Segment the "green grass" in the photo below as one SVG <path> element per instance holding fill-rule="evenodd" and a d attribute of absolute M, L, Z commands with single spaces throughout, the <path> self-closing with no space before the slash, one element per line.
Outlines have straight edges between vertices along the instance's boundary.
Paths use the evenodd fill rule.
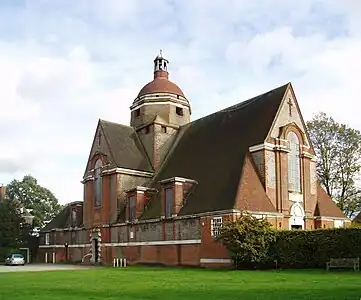
<path fill-rule="evenodd" d="M 0 273 L 0 300 L 28 300 L 32 299 L 41 300 L 56 300 L 60 299 L 71 300 L 120 299 L 124 300 L 133 299 L 158 299 L 162 300 L 193 299 L 221 300 L 226 299 L 253 299 L 294 299 L 335 299 L 340 300 L 344 299 L 357 300 L 361 299 L 361 272 L 309 270 L 275 271 L 238 271 L 160 268 L 129 267 L 124 269 L 98 268 L 89 270 L 4 273 Z"/>

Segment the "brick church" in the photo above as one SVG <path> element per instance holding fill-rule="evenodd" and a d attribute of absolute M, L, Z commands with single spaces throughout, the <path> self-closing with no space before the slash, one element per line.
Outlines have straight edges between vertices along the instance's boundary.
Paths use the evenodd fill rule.
<path fill-rule="evenodd" d="M 311 229 L 349 226 L 350 222 L 320 186 L 316 177 L 315 155 L 292 85 L 288 83 L 258 96 L 191 122 L 191 103 L 180 88 L 168 78 L 169 61 L 160 54 L 154 59 L 154 79 L 141 89 L 130 108 L 131 117 L 130 126 L 103 120 L 98 122 L 82 182 L 84 187 L 84 199 L 70 204 L 43 229 L 40 236 L 39 260 L 49 262 L 72 261 L 111 264 L 114 258 L 126 258 L 129 263 L 155 263 L 167 265 L 219 266 L 231 264 L 226 248 L 213 241 L 222 223 L 228 220 L 234 220 L 243 212 L 248 212 L 258 218 L 266 218 L 276 229 Z"/>

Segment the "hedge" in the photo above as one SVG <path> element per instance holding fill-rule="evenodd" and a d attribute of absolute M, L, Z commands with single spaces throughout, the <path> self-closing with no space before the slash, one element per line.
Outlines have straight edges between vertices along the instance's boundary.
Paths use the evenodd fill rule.
<path fill-rule="evenodd" d="M 361 228 L 341 228 L 337 229 L 324 229 L 304 231 L 276 231 L 276 241 L 270 248 L 269 258 L 271 262 L 277 261 L 278 267 L 285 268 L 325 268 L 326 263 L 331 258 L 350 258 L 361 257 Z"/>

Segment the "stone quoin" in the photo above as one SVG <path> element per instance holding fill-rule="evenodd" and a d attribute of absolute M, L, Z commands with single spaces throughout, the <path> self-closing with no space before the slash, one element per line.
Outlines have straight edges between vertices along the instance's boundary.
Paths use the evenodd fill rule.
<path fill-rule="evenodd" d="M 40 232 L 40 247 L 37 260 L 44 261 L 54 253 L 55 262 L 66 261 L 96 263 L 111 265 L 114 258 L 126 258 L 129 264 L 146 263 L 193 266 L 229 266 L 231 261 L 224 246 L 214 241 L 220 227 L 226 220 L 236 220 L 242 212 L 247 212 L 258 218 L 266 218 L 276 229 L 308 229 L 342 227 L 348 226 L 350 222 L 317 182 L 315 155 L 291 82 L 251 99 L 191 122 L 191 105 L 182 90 L 169 79 L 169 62 L 161 53 L 154 59 L 154 79 L 141 89 L 130 108 L 131 117 L 130 126 L 103 120 L 98 121 L 82 182 L 84 189 L 84 201 L 70 203 Z"/>

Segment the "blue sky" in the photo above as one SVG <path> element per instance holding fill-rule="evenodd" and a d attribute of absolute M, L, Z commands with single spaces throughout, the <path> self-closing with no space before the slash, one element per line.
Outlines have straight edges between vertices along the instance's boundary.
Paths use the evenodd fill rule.
<path fill-rule="evenodd" d="M 2 113 L 0 119 L 0 183 L 8 183 L 14 178 L 20 179 L 29 172 L 38 178 L 40 184 L 52 190 L 62 203 L 82 200 L 82 177 L 98 118 L 129 124 L 129 107 L 142 86 L 152 79 L 153 60 L 161 47 L 170 61 L 170 78 L 180 86 L 192 104 L 193 120 L 288 82 L 292 81 L 305 119 L 310 119 L 313 113 L 324 111 L 340 121 L 361 130 L 359 84 L 361 76 L 361 0 L 306 0 L 302 1 L 274 0 L 247 1 L 239 0 L 196 0 L 192 1 L 160 0 L 98 0 L 2 0 L 0 4 L 0 105 Z"/>

